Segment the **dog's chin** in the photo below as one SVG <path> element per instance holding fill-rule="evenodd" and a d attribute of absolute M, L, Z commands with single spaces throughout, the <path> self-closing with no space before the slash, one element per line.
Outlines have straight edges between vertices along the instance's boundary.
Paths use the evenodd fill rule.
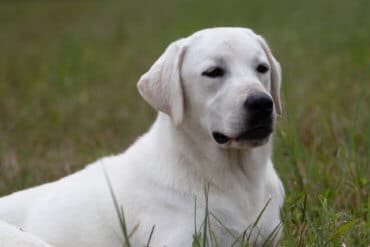
<path fill-rule="evenodd" d="M 260 127 L 256 128 L 252 128 L 242 132 L 238 135 L 230 136 L 226 135 L 221 132 L 213 131 L 212 136 L 216 144 L 223 148 L 235 148 L 239 149 L 250 148 L 261 146 L 267 143 L 273 131 L 273 127 Z"/>

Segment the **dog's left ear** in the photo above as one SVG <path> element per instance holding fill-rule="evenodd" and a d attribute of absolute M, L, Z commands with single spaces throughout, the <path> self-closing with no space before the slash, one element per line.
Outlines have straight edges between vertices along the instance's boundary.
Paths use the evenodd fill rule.
<path fill-rule="evenodd" d="M 180 73 L 182 62 L 186 47 L 186 39 L 180 39 L 170 44 L 163 54 L 158 59 L 145 74 L 142 75 L 137 85 L 139 92 L 144 99 L 154 108 L 169 115 L 171 118 L 175 126 L 179 126 L 183 120 L 184 108 L 184 96 L 183 94 L 181 77 Z"/>
<path fill-rule="evenodd" d="M 277 114 L 281 115 L 282 113 L 282 108 L 280 95 L 281 79 L 281 67 L 279 63 L 272 54 L 272 53 L 267 43 L 263 37 L 257 34 L 257 38 L 259 42 L 264 50 L 268 58 L 271 68 L 271 92 L 275 105 L 275 107 Z"/>

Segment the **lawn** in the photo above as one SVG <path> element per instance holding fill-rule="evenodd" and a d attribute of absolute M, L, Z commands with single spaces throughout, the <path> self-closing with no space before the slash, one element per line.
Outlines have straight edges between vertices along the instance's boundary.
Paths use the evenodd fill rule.
<path fill-rule="evenodd" d="M 0 195 L 56 179 L 80 169 L 86 164 L 104 155 L 121 152 L 149 127 L 156 114 L 141 98 L 136 89 L 136 82 L 140 76 L 162 52 L 169 42 L 202 28 L 214 26 L 245 26 L 254 29 L 268 40 L 283 69 L 282 93 L 285 113 L 279 120 L 275 141 L 274 158 L 275 166 L 285 185 L 287 196 L 282 215 L 284 223 L 284 237 L 281 246 L 370 246 L 370 35 L 370 0 L 306 1 L 181 1 L 159 0 L 155 1 L 0 1 Z"/>

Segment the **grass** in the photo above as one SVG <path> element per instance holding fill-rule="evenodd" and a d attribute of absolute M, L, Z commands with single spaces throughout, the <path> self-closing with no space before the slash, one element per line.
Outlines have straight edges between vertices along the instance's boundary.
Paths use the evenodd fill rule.
<path fill-rule="evenodd" d="M 122 151 L 150 126 L 155 114 L 138 95 L 135 85 L 139 77 L 159 55 L 170 41 L 204 27 L 232 25 L 251 27 L 266 37 L 283 68 L 283 95 L 285 114 L 280 120 L 275 140 L 274 159 L 276 167 L 285 185 L 287 196 L 283 211 L 284 235 L 281 246 L 370 246 L 370 170 L 369 166 L 370 142 L 370 34 L 368 26 L 370 22 L 370 2 L 365 0 L 311 1 L 205 1 L 49 1 L 0 1 L 0 195 L 55 179 L 75 171 L 101 156 Z"/>

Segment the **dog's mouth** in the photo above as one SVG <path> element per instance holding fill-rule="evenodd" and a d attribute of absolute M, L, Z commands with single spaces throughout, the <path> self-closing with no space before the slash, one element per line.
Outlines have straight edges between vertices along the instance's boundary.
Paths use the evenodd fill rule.
<path fill-rule="evenodd" d="M 216 131 L 212 133 L 212 135 L 215 141 L 219 144 L 225 144 L 229 142 L 229 141 L 244 142 L 255 142 L 266 138 L 273 132 L 273 128 L 268 126 L 261 126 L 257 127 L 251 128 L 243 132 L 239 135 L 235 137 L 231 137 L 224 134 Z"/>

